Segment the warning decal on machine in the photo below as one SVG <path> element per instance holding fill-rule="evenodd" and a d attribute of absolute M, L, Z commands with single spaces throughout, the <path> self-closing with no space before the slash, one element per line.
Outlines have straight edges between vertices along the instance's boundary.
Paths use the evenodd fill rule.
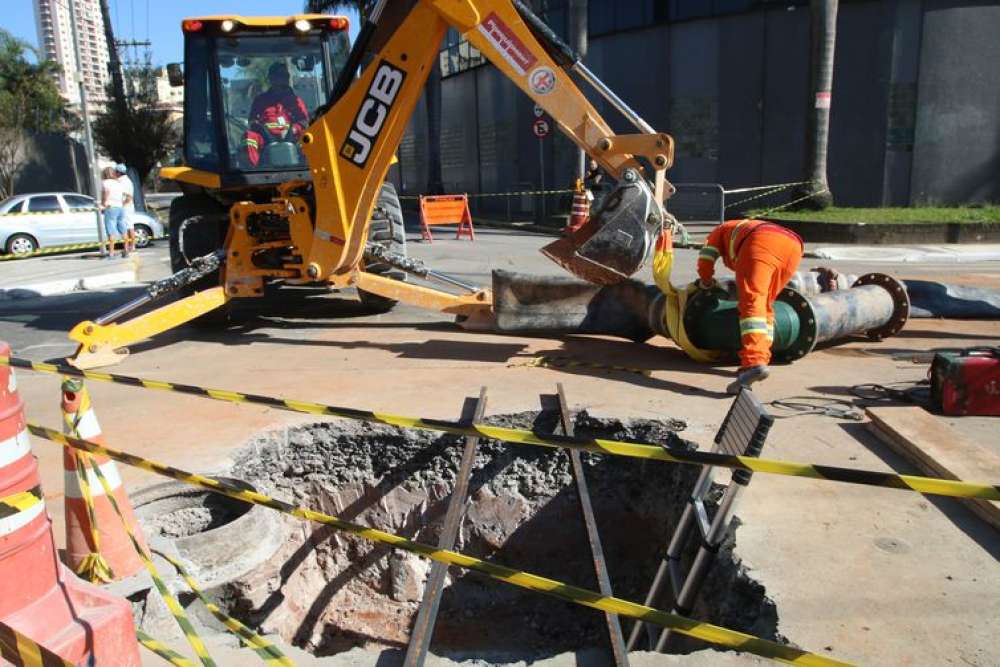
<path fill-rule="evenodd" d="M 505 60 L 521 75 L 525 75 L 530 68 L 537 62 L 537 58 L 515 34 L 507 24 L 494 12 L 490 12 L 478 26 L 478 29 L 496 49 Z"/>

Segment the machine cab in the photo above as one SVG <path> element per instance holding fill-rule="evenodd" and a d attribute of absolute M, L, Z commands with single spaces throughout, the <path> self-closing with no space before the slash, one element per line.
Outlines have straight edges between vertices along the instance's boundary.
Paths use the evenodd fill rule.
<path fill-rule="evenodd" d="M 163 176 L 200 185 L 223 188 L 273 184 L 299 178 L 309 179 L 308 168 L 298 140 L 310 122 L 315 111 L 326 102 L 350 52 L 347 17 L 303 15 L 288 17 L 256 17 L 222 16 L 185 19 L 182 24 L 185 37 L 184 96 L 184 167 L 164 169 Z M 180 83 L 179 67 L 167 67 L 173 83 Z"/>

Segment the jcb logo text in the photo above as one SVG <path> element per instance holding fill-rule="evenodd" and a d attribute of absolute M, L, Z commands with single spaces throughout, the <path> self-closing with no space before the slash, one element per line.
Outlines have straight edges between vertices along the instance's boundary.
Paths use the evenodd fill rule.
<path fill-rule="evenodd" d="M 351 163 L 362 168 L 366 165 L 372 147 L 382 129 L 388 114 L 398 94 L 405 76 L 405 72 L 382 60 L 356 116 L 351 129 L 339 153 Z"/>

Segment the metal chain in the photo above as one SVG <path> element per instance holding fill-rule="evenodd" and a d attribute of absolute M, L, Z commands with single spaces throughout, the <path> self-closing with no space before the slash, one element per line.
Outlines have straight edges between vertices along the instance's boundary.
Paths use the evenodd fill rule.
<path fill-rule="evenodd" d="M 466 196 L 470 198 L 479 197 L 492 197 L 515 196 L 538 195 L 563 194 L 575 193 L 575 189 L 558 189 L 554 190 L 519 191 L 515 192 L 485 193 L 467 193 Z M 399 199 L 415 200 L 419 199 L 420 195 L 399 195 Z"/>
<path fill-rule="evenodd" d="M 774 212 L 779 211 L 803 201 L 807 200 L 815 196 L 821 195 L 829 192 L 828 188 L 822 188 L 795 199 L 784 204 L 773 207 L 757 215 L 757 217 L 766 217 Z"/>
<path fill-rule="evenodd" d="M 421 260 L 390 251 L 378 244 L 371 243 L 366 246 L 365 255 L 365 259 L 369 262 L 376 261 L 388 264 L 393 267 L 420 277 L 426 277 L 430 270 Z"/>
<path fill-rule="evenodd" d="M 221 249 L 202 257 L 193 258 L 189 266 L 163 279 L 153 282 L 146 290 L 149 297 L 154 299 L 194 282 L 219 268 L 225 255 Z"/>
<path fill-rule="evenodd" d="M 766 191 L 759 194 L 748 197 L 730 204 L 726 204 L 724 209 L 727 209 L 780 192 L 790 188 L 802 185 L 809 185 L 818 182 L 810 180 L 802 182 L 781 184 L 773 186 L 762 186 Z M 737 192 L 749 190 L 750 189 L 741 189 L 728 192 Z M 757 190 L 762 188 L 753 188 Z"/>

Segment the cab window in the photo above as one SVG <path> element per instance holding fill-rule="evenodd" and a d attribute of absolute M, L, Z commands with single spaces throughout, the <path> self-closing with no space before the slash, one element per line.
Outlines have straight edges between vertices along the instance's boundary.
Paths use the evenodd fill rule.
<path fill-rule="evenodd" d="M 15 213 L 22 212 L 25 201 L 22 199 L 17 201 L 8 207 L 6 205 L 8 200 L 0 204 L 0 208 L 4 208 L 4 213 Z"/>
<path fill-rule="evenodd" d="M 231 168 L 242 171 L 263 170 L 305 169 L 305 160 L 298 143 L 314 112 L 328 97 L 333 74 L 327 71 L 322 38 L 314 34 L 307 37 L 284 35 L 250 35 L 220 39 L 218 45 L 218 58 L 226 138 Z"/>
<path fill-rule="evenodd" d="M 28 201 L 27 212 L 63 212 L 57 197 L 53 195 L 33 196 Z"/>
<path fill-rule="evenodd" d="M 211 100 L 212 94 L 211 69 L 209 63 L 210 48 L 213 42 L 210 38 L 198 35 L 188 35 L 185 53 L 185 95 L 184 99 L 185 147 L 185 160 L 191 166 L 214 172 L 220 169 L 220 161 L 216 145 L 216 138 Z"/>
<path fill-rule="evenodd" d="M 63 199 L 71 211 L 86 209 L 91 209 L 95 208 L 93 199 L 80 195 L 64 195 Z"/>

